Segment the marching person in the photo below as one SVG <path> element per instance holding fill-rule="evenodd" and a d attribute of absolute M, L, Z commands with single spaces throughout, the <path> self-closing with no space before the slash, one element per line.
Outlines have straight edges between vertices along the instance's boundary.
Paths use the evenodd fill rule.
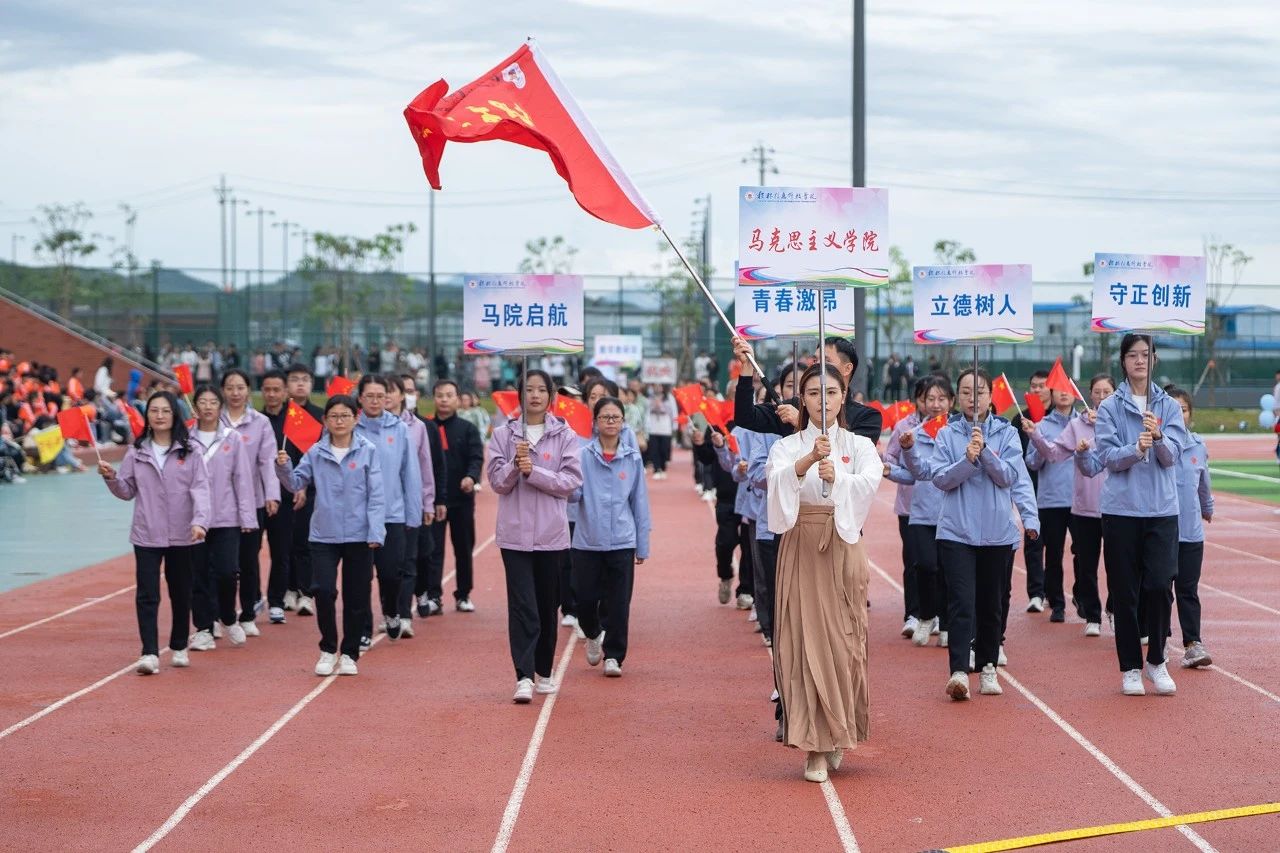
<path fill-rule="evenodd" d="M 310 593 L 312 576 L 309 537 L 310 523 L 315 501 L 315 492 L 313 484 L 305 492 L 294 494 L 291 508 L 293 513 L 292 536 L 290 545 L 288 590 L 283 596 L 283 610 L 295 610 L 301 616 L 314 615 L 315 605 Z M 323 410 L 311 401 L 314 379 L 310 369 L 303 363 L 294 363 L 285 370 L 289 400 L 309 414 L 318 422 L 323 423 Z M 302 451 L 290 442 L 286 448 L 292 463 L 297 466 L 302 458 Z M 281 421 L 279 436 L 283 444 L 283 421 Z"/>
<path fill-rule="evenodd" d="M 433 387 L 435 415 L 426 426 L 437 431 L 442 449 L 447 477 L 443 511 L 437 507 L 433 546 L 427 577 L 428 615 L 439 615 L 443 613 L 442 601 L 443 569 L 445 557 L 445 533 L 448 532 L 456 567 L 455 607 L 460 612 L 474 612 L 475 607 L 471 599 L 473 584 L 473 551 L 475 547 L 475 489 L 480 480 L 484 463 L 484 443 L 474 425 L 458 417 L 458 386 L 451 379 L 440 379 Z"/>
<path fill-rule="evenodd" d="M 751 559 L 751 532 L 748 524 L 737 510 L 739 485 L 732 471 L 723 469 L 718 460 L 718 449 L 725 446 L 724 436 L 708 425 L 702 432 L 690 424 L 690 434 L 694 457 L 710 469 L 714 483 L 716 530 L 714 549 L 718 582 L 718 599 L 721 604 L 727 604 L 734 598 L 737 609 L 750 610 L 754 603 L 754 569 Z M 735 549 L 739 552 L 737 588 L 733 587 L 734 570 L 732 560 Z"/>
<path fill-rule="evenodd" d="M 559 572 L 569 543 L 566 500 L 582 485 L 578 436 L 560 419 L 548 414 L 556 393 L 549 374 L 539 369 L 526 371 L 520 393 L 522 417 L 496 429 L 489 443 L 488 480 L 499 497 L 495 538 L 501 552 L 506 577 L 509 641 L 517 682 L 513 700 L 521 705 L 531 702 L 534 693 L 553 694 L 559 687 L 551 678 L 556 642 Z"/>
<path fill-rule="evenodd" d="M 894 512 L 898 519 L 898 531 L 902 546 L 904 614 L 904 623 L 901 630 L 901 637 L 912 638 L 920 621 L 921 594 L 919 588 L 921 581 L 916 568 L 917 562 L 913 555 L 914 542 L 909 533 L 911 498 L 915 480 L 905 477 L 895 478 L 889 475 L 888 467 L 895 467 L 906 473 L 898 463 L 901 451 L 900 440 L 904 433 L 915 430 L 924 420 L 923 379 L 915 383 L 912 399 L 916 407 L 915 411 L 894 425 L 882 457 L 886 467 L 885 476 L 896 484 Z"/>
<path fill-rule="evenodd" d="M 400 621 L 400 636 L 406 638 L 415 636 L 412 621 L 414 611 L 419 550 L 423 542 L 430 543 L 430 526 L 434 523 L 436 478 L 432 457 L 432 447 L 425 424 L 406 408 L 406 397 L 403 376 L 387 375 L 387 410 L 403 422 L 408 432 L 412 455 L 420 471 L 422 519 L 421 526 L 407 527 L 404 560 L 398 597 L 398 613 Z"/>
<path fill-rule="evenodd" d="M 582 484 L 570 499 L 581 506 L 572 539 L 573 585 L 577 595 L 578 621 L 586 637 L 586 660 L 593 667 L 604 658 L 604 676 L 620 678 L 628 647 L 629 617 L 636 566 L 643 564 L 649 555 L 650 517 L 643 459 L 636 444 L 621 441 L 625 423 L 625 409 L 617 397 L 603 397 L 593 407 L 596 436 L 580 452 Z"/>
<path fill-rule="evenodd" d="M 869 567 L 860 535 L 882 476 L 882 464 L 871 441 L 844 428 L 846 387 L 841 371 L 834 365 L 818 363 L 805 371 L 800 383 L 801 412 L 797 431 L 776 442 L 768 454 L 768 518 L 771 531 L 782 536 L 778 549 L 774 623 L 774 671 L 782 708 L 783 744 L 806 752 L 805 779 L 815 782 L 826 781 L 829 769 L 838 769 L 844 751 L 867 739 L 869 731 L 869 689 L 867 673 L 867 592 Z M 825 400 L 820 372 L 826 368 Z M 828 429 L 824 435 L 821 427 L 824 411 Z"/>
<path fill-rule="evenodd" d="M 431 614 L 432 600 L 427 592 L 433 551 L 438 522 L 445 518 L 446 470 L 440 431 L 434 425 L 430 419 L 423 416 L 418 412 L 419 397 L 416 378 L 409 372 L 400 375 L 403 389 L 403 405 L 400 415 L 407 425 L 415 421 L 423 424 L 428 445 L 433 481 L 434 506 L 424 505 L 424 521 L 430 508 L 432 524 L 425 523 L 419 529 L 416 557 L 414 593 L 416 597 L 416 612 L 419 618 L 425 618 Z"/>
<path fill-rule="evenodd" d="M 221 421 L 222 395 L 214 385 L 206 384 L 195 388 L 196 430 L 193 437 L 206 466 L 210 492 L 210 517 L 205 540 L 194 545 L 192 612 L 196 632 L 189 643 L 192 651 L 213 650 L 216 646 L 212 628 L 216 619 L 233 645 L 244 645 L 245 635 L 236 618 L 236 582 L 239 538 L 242 533 L 251 531 L 258 522 L 254 501 L 254 468 L 243 445 Z"/>
<path fill-rule="evenodd" d="M 321 653 L 314 671 L 319 676 L 358 674 L 357 662 L 361 652 L 361 637 L 369 617 L 373 554 L 385 540 L 384 482 L 379 454 L 371 442 L 355 433 L 357 402 L 348 395 L 331 396 L 324 409 L 324 434 L 303 456 L 296 470 L 284 449 L 277 453 L 275 472 L 281 484 L 295 493 L 314 485 L 316 497 L 309 534 L 312 554 L 313 586 Z M 343 607 L 341 646 L 335 617 L 340 563 Z"/>
<path fill-rule="evenodd" d="M 1044 544 L 1038 536 L 1034 538 L 1024 530 L 1023 550 L 1026 573 L 1026 588 L 1029 601 L 1025 611 L 1029 613 L 1043 613 L 1045 602 L 1045 589 Z M 1052 406 L 1052 393 L 1047 384 L 1050 372 L 1039 368 L 1029 376 L 1029 393 L 1037 398 L 1044 411 L 1049 411 Z M 1030 442 L 1029 435 L 1023 430 L 1028 419 L 1019 407 L 1018 413 L 1010 421 L 1018 432 L 1024 460 Z M 1039 472 L 1028 469 L 1033 490 L 1039 492 Z"/>
<path fill-rule="evenodd" d="M 1174 586 L 1185 656 L 1179 661 L 1182 668 L 1208 667 L 1214 661 L 1201 640 L 1201 608 L 1198 592 L 1204 553 L 1204 525 L 1212 522 L 1214 503 L 1208 466 L 1208 452 L 1201 435 L 1189 432 L 1189 441 L 1182 451 L 1177 470 L 1179 509 L 1178 571 Z M 1190 431 L 1193 407 L 1191 394 L 1168 385 L 1165 392 L 1179 404 L 1184 422 Z"/>
<path fill-rule="evenodd" d="M 176 397 L 168 392 L 157 392 L 147 401 L 145 430 L 128 449 L 118 472 L 106 461 L 99 462 L 98 469 L 109 491 L 122 500 L 136 500 L 129 538 L 135 552 L 136 612 L 142 651 L 135 670 L 143 676 L 159 672 L 159 655 L 157 617 L 160 599 L 160 578 L 162 563 L 170 601 L 172 620 L 169 642 L 173 667 L 189 667 L 188 642 L 190 620 L 193 544 L 204 541 L 210 522 L 210 497 L 207 471 L 202 456 L 191 446 L 185 424 L 176 416 L 179 410 Z"/>
<path fill-rule="evenodd" d="M 1115 626 L 1115 639 L 1124 695 L 1145 695 L 1144 677 L 1152 682 L 1158 695 L 1173 695 L 1177 688 L 1165 664 L 1165 645 L 1162 639 L 1168 636 L 1173 594 L 1171 589 L 1178 572 L 1179 507 L 1176 470 L 1183 450 L 1190 442 L 1178 404 L 1150 379 L 1156 360 L 1150 335 L 1129 333 L 1122 338 L 1120 352 L 1123 379 L 1117 391 L 1099 406 L 1095 428 L 1099 455 L 1108 472 L 1100 499 L 1108 593 Z M 1141 644 L 1143 635 L 1150 638 L 1144 667 Z M 1139 602 L 1146 613 L 1140 625 Z"/>
<path fill-rule="evenodd" d="M 267 587 L 268 616 L 270 624 L 284 624 L 289 582 L 294 573 L 292 554 L 296 496 L 286 491 L 281 493 L 281 500 L 274 516 L 267 519 L 265 531 L 270 559 Z M 265 373 L 259 382 L 263 403 L 262 413 L 271 425 L 276 448 L 283 448 L 285 444 L 283 431 L 289 403 L 287 379 L 284 370 L 273 368 Z"/>
<path fill-rule="evenodd" d="M 1017 433 L 1005 419 L 991 415 L 991 384 L 986 372 L 968 369 L 959 374 L 957 400 L 961 417 L 952 419 L 937 435 L 933 455 L 925 460 L 914 446 L 903 448 L 906 466 L 918 481 L 928 479 L 944 493 L 937 528 L 938 556 L 945 573 L 949 628 L 949 676 L 945 690 L 956 702 L 969 699 L 970 646 L 975 654 L 974 669 L 981 668 L 980 693 L 999 696 L 1002 692 L 996 673 L 1002 629 L 1002 592 L 1011 549 L 1022 534 L 1014 520 L 1013 489 L 1026 470 Z M 1033 513 L 1024 521 L 1028 535 L 1035 539 L 1040 529 Z"/>
<path fill-rule="evenodd" d="M 1032 438 L 1024 452 L 1024 460 L 1029 471 L 1037 473 L 1036 499 L 1041 528 L 1039 539 L 1044 548 L 1044 599 L 1050 610 L 1050 623 L 1065 623 L 1065 605 L 1063 560 L 1076 475 L 1074 462 L 1069 456 L 1054 460 L 1041 454 L 1031 434 L 1036 432 L 1044 441 L 1053 441 L 1073 423 L 1074 395 L 1050 388 L 1049 393 L 1053 407 L 1037 424 L 1024 418 L 1020 428 Z"/>

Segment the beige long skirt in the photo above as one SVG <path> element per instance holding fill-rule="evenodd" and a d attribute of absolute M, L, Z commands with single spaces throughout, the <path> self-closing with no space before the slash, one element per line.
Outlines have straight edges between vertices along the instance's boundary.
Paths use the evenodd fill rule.
<path fill-rule="evenodd" d="M 775 596 L 775 628 L 774 665 L 776 685 L 781 699 L 785 745 L 814 753 L 853 748 L 869 736 L 869 694 L 867 650 L 867 598 L 869 571 L 863 545 L 847 543 L 836 533 L 832 507 L 801 505 L 796 526 L 781 537 L 778 551 Z"/>

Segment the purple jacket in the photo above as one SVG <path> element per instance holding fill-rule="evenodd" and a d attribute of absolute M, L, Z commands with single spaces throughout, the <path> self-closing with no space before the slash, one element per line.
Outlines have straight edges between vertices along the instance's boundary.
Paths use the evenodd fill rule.
<path fill-rule="evenodd" d="M 129 539 L 133 545 L 152 548 L 162 548 L 192 545 L 192 526 L 210 528 L 210 496 L 208 475 L 198 442 L 193 443 L 192 451 L 182 460 L 172 448 L 166 455 L 163 474 L 152 455 L 149 442 L 141 450 L 130 446 L 114 479 L 106 481 L 107 489 L 122 500 L 136 500 Z"/>
<path fill-rule="evenodd" d="M 918 411 L 897 422 L 893 428 L 882 457 L 883 461 L 893 466 L 902 466 L 900 439 L 901 435 L 905 432 L 914 430 L 922 423 Z M 899 516 L 910 516 L 914 485 L 898 482 L 897 486 L 894 507 L 894 513 Z"/>
<path fill-rule="evenodd" d="M 420 469 L 422 481 L 422 506 L 425 512 L 433 510 L 435 502 L 435 479 L 430 446 L 425 423 L 406 408 L 401 412 L 400 419 L 407 425 L 412 451 L 416 456 Z"/>
<path fill-rule="evenodd" d="M 256 529 L 258 525 L 253 486 L 254 469 L 242 442 L 224 425 L 218 431 L 211 445 L 207 447 L 200 442 L 198 435 L 192 435 L 193 447 L 203 458 L 208 473 L 211 510 L 208 528 L 239 528 Z"/>
<path fill-rule="evenodd" d="M 515 462 L 515 449 L 518 441 L 524 440 L 524 425 L 520 420 L 512 421 L 495 430 L 489 444 L 488 480 L 499 498 L 495 539 L 500 548 L 523 551 L 558 551 L 570 548 L 566 508 L 567 498 L 583 484 L 580 459 L 580 439 L 563 420 L 547 414 L 545 433 L 531 449 L 533 471 L 528 477 L 523 476 Z"/>
<path fill-rule="evenodd" d="M 1089 448 L 1081 456 L 1090 456 L 1096 452 L 1095 428 L 1088 420 L 1086 413 L 1081 413 L 1069 421 L 1066 427 L 1052 440 L 1046 440 L 1037 428 L 1029 437 L 1039 454 L 1054 464 L 1070 459 L 1076 455 L 1076 448 L 1081 438 L 1089 442 Z M 1085 517 L 1100 518 L 1100 503 L 1101 493 L 1106 477 L 1105 469 L 1096 476 L 1088 476 L 1080 471 L 1078 464 L 1075 471 L 1071 509 L 1073 514 Z"/>
<path fill-rule="evenodd" d="M 271 423 L 265 415 L 251 408 L 247 408 L 244 417 L 237 426 L 233 426 L 225 409 L 221 416 L 221 423 L 238 434 L 250 459 L 255 474 L 253 478 L 255 507 L 262 508 L 267 500 L 280 501 L 280 484 L 275 473 L 275 459 L 278 449 Z"/>

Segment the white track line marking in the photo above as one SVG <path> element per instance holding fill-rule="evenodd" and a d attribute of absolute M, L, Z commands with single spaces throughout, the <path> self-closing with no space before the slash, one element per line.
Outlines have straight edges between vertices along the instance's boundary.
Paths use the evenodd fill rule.
<path fill-rule="evenodd" d="M 1280 703 L 1280 696 L 1265 689 L 1231 672 L 1226 670 L 1215 664 L 1205 668 L 1219 673 L 1275 702 Z"/>
<path fill-rule="evenodd" d="M 832 818 L 843 849 L 847 853 L 860 853 L 859 847 L 843 806 L 833 785 L 829 779 L 820 784 L 823 795 Z"/>
<path fill-rule="evenodd" d="M 1229 598 L 1239 602 L 1269 613 L 1275 615 L 1280 616 L 1280 610 L 1275 609 L 1243 597 L 1201 582 L 1198 587 Z"/>
<path fill-rule="evenodd" d="M 1271 563 L 1276 565 L 1280 565 L 1280 560 L 1275 559 L 1234 548 L 1215 542 L 1206 539 L 1205 544 L 1238 554 L 1239 555 Z"/>
<path fill-rule="evenodd" d="M 1171 817 L 1174 813 L 1165 806 L 1117 765 L 1110 758 L 1040 699 L 1002 668 L 998 670 L 999 675 L 1003 678 L 1110 772 L 1116 778 L 1162 817 Z M 1186 825 L 1175 827 L 1204 853 L 1216 853 L 1215 848 Z M 902 592 L 902 587 L 877 565 L 869 560 L 870 566 L 898 591 Z"/>
<path fill-rule="evenodd" d="M 1215 476 L 1223 476 L 1241 478 L 1275 484 L 1280 486 L 1280 479 L 1267 476 L 1210 467 L 1209 472 Z"/>
<path fill-rule="evenodd" d="M 525 794 L 531 779 L 549 720 L 559 693 L 549 694 L 545 699 L 504 812 L 497 835 L 491 853 L 505 853 L 510 843 Z M 577 639 L 576 633 L 570 633 L 568 643 L 552 676 L 562 687 L 564 679 Z"/>
<path fill-rule="evenodd" d="M 131 585 L 108 594 L 88 600 L 83 603 L 58 613 L 10 630 L 0 633 L 0 640 L 47 623 L 110 599 L 135 589 L 137 585 Z"/>

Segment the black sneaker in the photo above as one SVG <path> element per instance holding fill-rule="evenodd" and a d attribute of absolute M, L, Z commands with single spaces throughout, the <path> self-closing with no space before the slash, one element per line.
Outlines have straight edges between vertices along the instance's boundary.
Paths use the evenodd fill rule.
<path fill-rule="evenodd" d="M 1051 611 L 1050 622 L 1055 623 L 1061 623 L 1065 622 L 1064 608 L 1055 608 Z"/>
<path fill-rule="evenodd" d="M 783 742 L 784 732 L 783 724 L 780 719 L 775 733 L 775 742 Z"/>
<path fill-rule="evenodd" d="M 360 649 L 362 652 L 371 649 L 372 643 L 372 639 L 367 636 L 362 636 L 360 640 Z"/>

